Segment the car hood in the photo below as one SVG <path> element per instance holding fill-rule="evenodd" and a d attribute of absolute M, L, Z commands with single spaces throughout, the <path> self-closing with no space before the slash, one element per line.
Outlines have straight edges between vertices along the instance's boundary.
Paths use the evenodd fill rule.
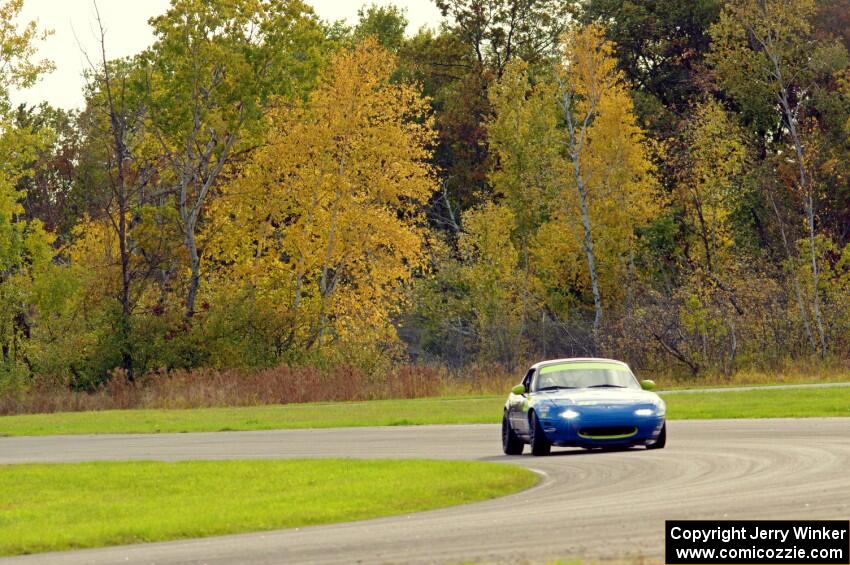
<path fill-rule="evenodd" d="M 617 388 L 587 388 L 583 389 L 573 389 L 539 393 L 536 398 L 554 405 L 589 405 L 604 404 L 608 405 L 646 403 L 654 404 L 660 402 L 660 397 L 653 392 L 635 389 Z"/>

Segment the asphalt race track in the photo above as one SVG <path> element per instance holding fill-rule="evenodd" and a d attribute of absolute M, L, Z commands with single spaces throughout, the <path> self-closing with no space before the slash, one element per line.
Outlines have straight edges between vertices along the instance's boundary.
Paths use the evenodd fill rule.
<path fill-rule="evenodd" d="M 527 466 L 543 474 L 541 482 L 529 491 L 490 501 L 417 514 L 309 528 L 11 558 L 2 563 L 114 564 L 119 563 L 332 563 L 533 562 L 576 557 L 594 560 L 642 557 L 649 561 L 662 561 L 664 519 L 773 519 L 814 518 L 847 520 L 850 516 L 850 419 L 822 419 L 670 421 L 667 449 L 657 451 L 591 452 L 556 449 L 551 457 L 502 457 L 498 425 L 404 427 L 151 435 L 0 438 L 0 463 L 146 459 L 168 460 L 193 459 L 322 457 L 475 459 Z"/>

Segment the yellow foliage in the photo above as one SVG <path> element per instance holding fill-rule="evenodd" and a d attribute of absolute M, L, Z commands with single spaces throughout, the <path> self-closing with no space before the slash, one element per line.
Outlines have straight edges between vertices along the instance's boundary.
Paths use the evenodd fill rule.
<path fill-rule="evenodd" d="M 118 295 L 121 282 L 118 240 L 117 232 L 111 226 L 106 219 L 95 220 L 86 216 L 75 226 L 73 232 L 74 242 L 69 251 L 71 263 L 82 267 L 86 282 L 84 286 L 87 300 L 93 306 L 102 300 Z"/>
<path fill-rule="evenodd" d="M 414 85 L 390 82 L 397 61 L 371 39 L 335 56 L 309 100 L 294 107 L 281 106 L 269 114 L 271 132 L 265 146 L 257 151 L 211 209 L 216 232 L 209 235 L 208 254 L 214 263 L 227 262 L 227 266 L 210 275 L 223 301 L 230 287 L 255 289 L 261 298 L 290 322 L 293 334 L 286 338 L 307 349 L 333 342 L 393 342 L 397 338 L 389 320 L 401 305 L 403 287 L 424 263 L 424 220 L 421 210 L 435 189 L 435 181 L 427 162 L 434 137 L 425 99 Z"/>
<path fill-rule="evenodd" d="M 682 168 L 682 178 L 677 188 L 680 203 L 701 242 L 692 251 L 701 257 L 692 259 L 710 271 L 716 270 L 725 260 L 733 243 L 729 218 L 738 201 L 735 181 L 743 171 L 747 154 L 746 147 L 741 129 L 729 119 L 721 105 L 715 101 L 708 101 L 696 107 L 686 135 L 689 157 Z"/>
<path fill-rule="evenodd" d="M 527 66 L 522 61 L 509 64 L 501 80 L 489 92 L 496 116 L 489 124 L 489 140 L 499 165 L 489 178 L 517 219 L 519 253 L 528 253 L 529 269 L 549 290 L 551 307 L 561 311 L 566 289 L 589 291 L 596 276 L 602 296 L 614 305 L 626 290 L 625 279 L 636 236 L 636 228 L 651 222 L 665 203 L 656 181 L 650 142 L 636 120 L 632 102 L 612 49 L 599 25 L 572 28 L 562 39 L 562 56 L 550 77 L 530 77 Z M 588 239 L 593 246 L 592 253 L 587 247 Z M 594 272 L 589 268 L 593 254 Z"/>
<path fill-rule="evenodd" d="M 604 29 L 596 24 L 570 30 L 564 37 L 562 48 L 563 57 L 557 69 L 562 97 L 565 89 L 570 91 L 575 104 L 565 111 L 572 111 L 574 122 L 583 127 L 577 131 L 577 152 L 583 182 L 587 193 L 589 210 L 595 240 L 600 243 L 601 265 L 616 263 L 618 259 L 625 256 L 633 242 L 635 227 L 644 225 L 656 216 L 663 203 L 655 177 L 655 168 L 650 158 L 650 145 L 645 132 L 637 123 L 632 101 L 621 72 L 617 68 L 612 43 L 604 39 Z M 568 178 L 562 194 L 567 206 L 565 216 L 579 222 L 579 206 L 574 175 Z"/>
<path fill-rule="evenodd" d="M 463 215 L 464 232 L 459 239 L 459 248 L 464 262 L 460 270 L 460 281 L 468 288 L 468 300 L 475 319 L 475 327 L 484 355 L 496 361 L 508 362 L 517 358 L 521 348 L 521 330 L 525 311 L 530 307 L 528 287 L 531 283 L 523 274 L 519 264 L 519 253 L 511 241 L 517 223 L 513 212 L 505 206 L 489 203 L 478 208 L 470 210 Z"/>
<path fill-rule="evenodd" d="M 560 151 L 557 110 L 554 87 L 551 81 L 542 81 L 532 84 L 527 63 L 519 59 L 508 65 L 500 81 L 494 84 L 489 91 L 489 100 L 496 112 L 487 127 L 491 153 L 498 160 L 498 166 L 488 175 L 496 193 L 505 196 L 505 204 L 511 208 L 517 220 L 518 234 L 524 245 L 547 216 L 557 189 L 557 181 L 564 173 L 564 163 Z"/>

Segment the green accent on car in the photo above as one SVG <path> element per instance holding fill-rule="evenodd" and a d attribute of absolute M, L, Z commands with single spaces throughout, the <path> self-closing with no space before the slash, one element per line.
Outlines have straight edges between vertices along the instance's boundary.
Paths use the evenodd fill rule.
<path fill-rule="evenodd" d="M 631 433 L 614 435 L 591 435 L 585 434 L 579 431 L 578 435 L 583 438 L 588 439 L 605 439 L 609 440 L 618 439 L 623 439 L 631 437 L 637 434 L 638 430 L 636 426 Z"/>
<path fill-rule="evenodd" d="M 590 369 L 607 369 L 622 370 L 627 369 L 626 366 L 619 363 L 607 362 L 567 362 L 544 366 L 540 369 L 538 374 L 545 374 L 553 372 L 559 372 L 567 370 Z"/>
<path fill-rule="evenodd" d="M 519 395 L 525 394 L 526 390 L 524 385 L 523 384 L 519 384 L 515 386 L 511 389 L 512 394 Z"/>
<path fill-rule="evenodd" d="M 648 379 L 646 379 L 641 381 L 641 387 L 645 390 L 646 390 L 650 391 L 655 389 L 656 385 L 655 381 Z"/>

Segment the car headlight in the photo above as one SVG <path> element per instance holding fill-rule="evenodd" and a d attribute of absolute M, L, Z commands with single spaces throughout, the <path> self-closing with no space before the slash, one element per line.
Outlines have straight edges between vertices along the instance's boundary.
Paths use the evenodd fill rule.
<path fill-rule="evenodd" d="M 570 420 L 578 418 L 581 414 L 577 411 L 572 409 L 568 409 L 561 413 L 562 418 Z"/>
<path fill-rule="evenodd" d="M 647 416 L 651 416 L 655 414 L 655 409 L 649 408 L 642 408 L 635 410 L 634 414 L 637 416 L 645 417 Z"/>

